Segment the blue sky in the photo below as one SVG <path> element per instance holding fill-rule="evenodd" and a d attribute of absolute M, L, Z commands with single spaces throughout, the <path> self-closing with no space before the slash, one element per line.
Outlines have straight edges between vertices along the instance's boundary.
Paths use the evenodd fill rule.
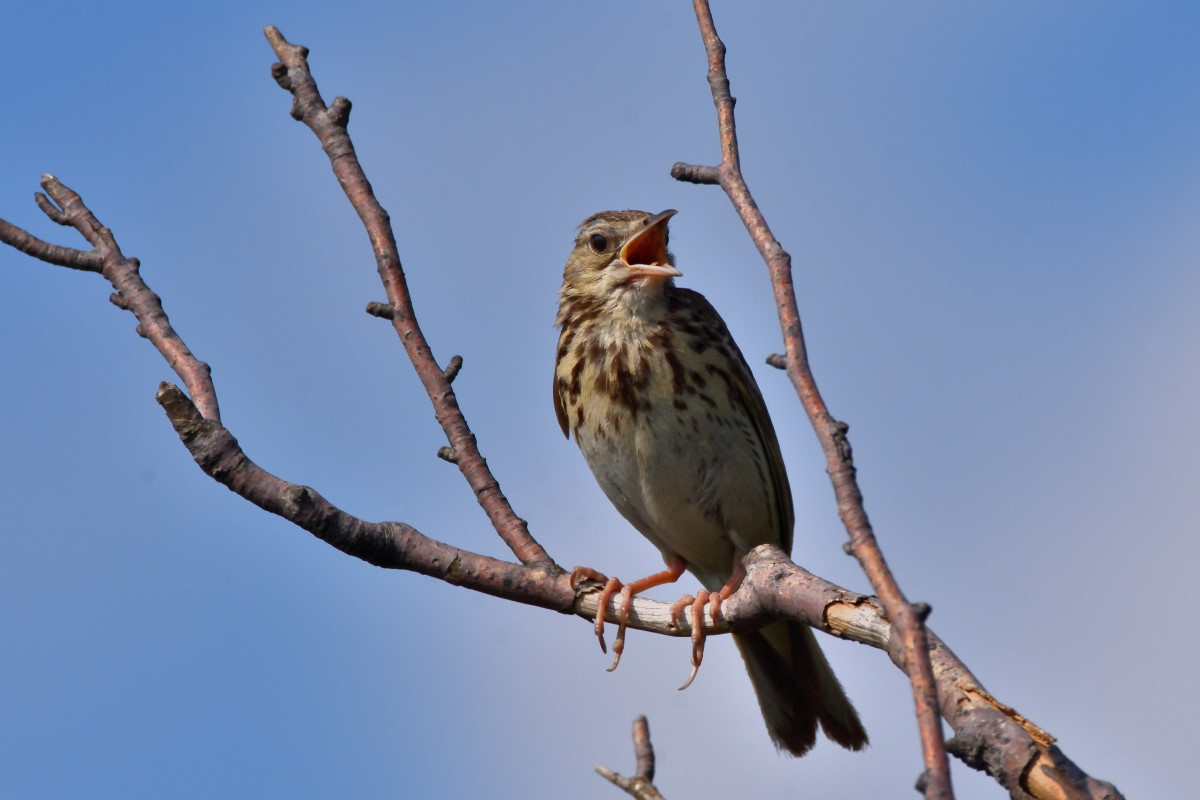
<path fill-rule="evenodd" d="M 1175 3 L 805 3 L 716 4 L 738 111 L 745 173 L 778 238 L 792 254 L 814 369 L 833 414 L 848 421 L 869 513 L 908 596 L 933 605 L 931 624 L 995 695 L 1058 736 L 1066 754 L 1131 797 L 1181 797 L 1192 782 L 1175 744 L 1193 739 L 1199 646 L 1192 628 L 1200 438 L 1200 270 L 1200 8 Z M 265 23 L 305 46 L 325 97 L 349 96 L 358 154 L 393 221 L 419 315 L 437 356 L 464 355 L 458 398 L 512 504 L 557 561 L 635 578 L 658 568 L 658 554 L 610 508 L 550 409 L 555 296 L 576 223 L 598 209 L 678 209 L 671 239 L 684 279 L 718 306 L 754 367 L 778 428 L 797 503 L 796 561 L 858 591 L 868 585 L 848 557 L 818 447 L 785 377 L 761 363 L 780 343 L 766 272 L 721 192 L 670 180 L 674 161 L 714 162 L 718 144 L 701 43 L 688 4 L 307 3 L 64 4 L 14 6 L 0 32 L 0 71 L 7 109 L 0 166 L 0 216 L 64 245 L 82 241 L 44 219 L 31 200 L 44 171 L 79 191 L 141 269 L 190 347 L 212 365 L 226 423 L 254 460 L 369 520 L 399 519 L 464 548 L 506 556 L 457 470 L 434 457 L 444 437 L 390 327 L 361 310 L 382 295 L 367 242 L 311 134 L 288 116 L 290 98 L 271 81 Z M 0 794 L 11 797 L 497 797 L 621 797 L 590 772 L 596 763 L 631 770 L 630 720 L 649 714 L 666 796 L 861 797 L 908 792 L 921 764 L 905 681 L 878 651 L 824 637 L 822 642 L 873 736 L 866 754 L 847 754 L 826 742 L 799 762 L 774 754 L 733 647 L 715 640 L 697 682 L 686 692 L 687 643 L 632 633 L 621 669 L 610 675 L 586 623 L 359 563 L 236 498 L 197 470 L 152 398 L 170 370 L 108 298 L 104 280 L 0 251 L 4 391 L 0 394 L 0 675 Z M 959 798 L 1000 797 L 990 780 L 956 766 Z"/>

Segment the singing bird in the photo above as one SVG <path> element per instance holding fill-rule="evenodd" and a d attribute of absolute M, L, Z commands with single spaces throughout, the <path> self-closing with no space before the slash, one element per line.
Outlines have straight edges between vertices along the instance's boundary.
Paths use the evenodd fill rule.
<path fill-rule="evenodd" d="M 705 588 L 695 599 L 688 596 L 675 605 L 676 618 L 690 604 L 695 618 L 710 601 L 715 612 L 746 575 L 741 560 L 755 546 L 769 542 L 791 551 L 794 516 L 790 489 L 773 425 L 751 372 L 721 317 L 701 294 L 674 285 L 680 274 L 668 249 L 668 222 L 676 211 L 653 214 L 640 211 L 603 211 L 583 220 L 565 268 L 556 322 L 560 329 L 553 392 L 555 410 L 564 435 L 573 436 L 600 487 L 622 515 L 661 551 L 667 569 L 626 585 L 606 579 L 602 602 L 620 588 L 623 616 L 628 614 L 633 593 L 677 580 L 686 568 Z M 780 620 L 752 633 L 732 635 L 747 666 L 771 738 L 779 749 L 799 757 L 814 745 L 818 723 L 830 739 L 854 751 L 867 745 L 867 734 L 807 625 Z M 702 654 L 703 638 L 694 639 L 693 676 Z M 575 578 L 604 576 L 581 567 Z M 596 625 L 603 646 L 603 610 Z M 623 629 L 613 647 L 619 658 Z"/>

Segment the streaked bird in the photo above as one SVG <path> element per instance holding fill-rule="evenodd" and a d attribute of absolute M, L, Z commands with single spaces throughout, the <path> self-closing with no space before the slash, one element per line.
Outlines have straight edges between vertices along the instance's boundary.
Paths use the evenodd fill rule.
<path fill-rule="evenodd" d="M 721 317 L 701 294 L 674 285 L 680 273 L 668 251 L 668 221 L 676 212 L 609 211 L 593 215 L 582 222 L 565 269 L 556 322 L 560 329 L 554 380 L 554 407 L 563 432 L 575 439 L 599 485 L 618 511 L 661 552 L 667 569 L 626 585 L 608 579 L 601 600 L 606 601 L 619 588 L 624 615 L 634 594 L 692 573 L 706 589 L 675 604 L 676 615 L 690 604 L 695 620 L 708 601 L 715 609 L 744 579 L 743 557 L 758 544 L 771 543 L 791 552 L 794 519 L 790 490 L 776 435 L 757 384 Z M 814 745 L 818 725 L 836 743 L 856 751 L 867 745 L 867 734 L 808 626 L 780 620 L 752 633 L 732 635 L 747 666 L 771 738 L 780 749 L 799 757 Z M 693 652 L 693 678 L 702 656 L 703 637 L 696 636 Z M 623 642 L 623 624 L 614 646 L 618 659 Z M 603 611 L 596 625 L 603 646 Z M 576 577 L 599 576 L 584 569 Z"/>

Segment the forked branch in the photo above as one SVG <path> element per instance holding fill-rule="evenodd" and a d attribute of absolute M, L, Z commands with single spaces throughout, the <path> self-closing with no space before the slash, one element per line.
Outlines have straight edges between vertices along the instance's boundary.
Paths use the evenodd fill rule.
<path fill-rule="evenodd" d="M 307 63 L 307 48 L 290 44 L 275 26 L 268 26 L 263 30 L 279 61 L 272 66 L 272 75 L 280 86 L 293 94 L 292 116 L 311 128 L 329 158 L 334 174 L 367 231 L 388 300 L 393 325 L 433 405 L 436 418 L 444 430 L 458 466 L 498 534 L 523 564 L 552 562 L 548 554 L 530 534 L 526 522 L 515 513 L 479 451 L 474 434 L 467 425 L 445 369 L 438 364 L 418 322 L 402 267 L 389 216 L 379 203 L 361 165 L 347 129 L 352 104 L 345 98 L 337 96 L 329 107 L 324 103 Z"/>
<path fill-rule="evenodd" d="M 596 772 L 637 800 L 665 800 L 653 783 L 655 767 L 655 757 L 649 733 L 648 721 L 645 716 L 639 716 L 634 721 L 632 734 L 635 754 L 636 770 L 632 777 L 625 777 L 604 766 L 596 766 Z"/>

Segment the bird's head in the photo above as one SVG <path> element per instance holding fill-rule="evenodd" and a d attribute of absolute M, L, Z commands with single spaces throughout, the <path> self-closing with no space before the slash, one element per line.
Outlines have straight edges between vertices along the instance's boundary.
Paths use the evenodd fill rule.
<path fill-rule="evenodd" d="M 669 210 L 656 214 L 640 211 L 610 211 L 594 214 L 580 225 L 574 248 L 567 262 L 564 274 L 563 294 L 599 300 L 607 300 L 621 294 L 623 289 L 638 289 L 660 294 L 663 286 L 682 274 L 674 265 L 674 258 L 668 251 L 668 221 L 677 211 Z"/>

